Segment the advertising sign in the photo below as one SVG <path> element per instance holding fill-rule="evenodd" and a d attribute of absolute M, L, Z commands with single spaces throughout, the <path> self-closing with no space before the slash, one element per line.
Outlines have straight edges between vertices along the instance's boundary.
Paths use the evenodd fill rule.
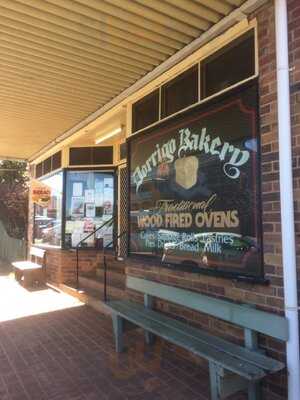
<path fill-rule="evenodd" d="M 42 207 L 48 207 L 51 201 L 51 187 L 37 180 L 32 180 L 31 183 L 30 188 L 31 198 L 32 202 Z"/>
<path fill-rule="evenodd" d="M 258 166 L 259 148 L 257 126 L 257 86 L 253 83 L 213 101 L 203 104 L 165 122 L 143 134 L 133 137 L 130 143 L 130 253 L 156 256 L 169 267 L 179 266 L 185 270 L 208 270 L 212 272 L 262 277 L 262 253 L 259 204 L 259 170 Z"/>

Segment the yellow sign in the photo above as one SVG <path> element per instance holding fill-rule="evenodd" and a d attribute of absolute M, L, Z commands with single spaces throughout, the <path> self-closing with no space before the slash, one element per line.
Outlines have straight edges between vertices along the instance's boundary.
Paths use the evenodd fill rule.
<path fill-rule="evenodd" d="M 51 199 L 51 188 L 43 183 L 37 180 L 32 180 L 31 183 L 31 199 L 33 203 L 37 204 L 42 207 L 48 207 L 50 203 Z"/>

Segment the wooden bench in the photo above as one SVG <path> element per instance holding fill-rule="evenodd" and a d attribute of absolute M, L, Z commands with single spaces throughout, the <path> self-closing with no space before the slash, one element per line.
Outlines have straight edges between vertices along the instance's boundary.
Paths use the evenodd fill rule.
<path fill-rule="evenodd" d="M 13 262 L 12 265 L 14 269 L 15 277 L 16 280 L 21 283 L 24 287 L 28 287 L 33 286 L 33 284 L 37 282 L 40 284 L 46 282 L 46 272 L 45 257 L 46 251 L 42 249 L 34 247 L 30 247 L 30 260 L 24 261 Z M 38 258 L 40 261 L 38 264 Z"/>
<path fill-rule="evenodd" d="M 126 300 L 108 302 L 107 304 L 112 314 L 113 326 L 116 344 L 116 351 L 120 353 L 123 349 L 123 339 L 124 319 L 129 321 L 145 330 L 145 339 L 148 344 L 153 343 L 155 335 L 184 348 L 201 357 L 208 360 L 210 378 L 211 400 L 223 399 L 243 389 L 248 390 L 248 399 L 255 400 L 260 399 L 260 380 L 269 374 L 282 370 L 285 366 L 283 363 L 266 356 L 263 351 L 258 349 L 258 332 L 283 341 L 288 341 L 288 321 L 283 317 L 258 310 L 248 305 L 243 305 L 210 297 L 186 290 L 134 277 L 127 277 L 127 287 L 144 294 L 144 305 Z M 195 310 L 237 325 L 244 329 L 244 346 L 240 346 L 179 321 L 153 310 L 154 301 L 155 297 Z"/>

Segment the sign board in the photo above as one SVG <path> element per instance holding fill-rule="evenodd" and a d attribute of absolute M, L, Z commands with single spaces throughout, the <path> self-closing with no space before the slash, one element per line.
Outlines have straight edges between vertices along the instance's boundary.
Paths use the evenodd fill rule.
<path fill-rule="evenodd" d="M 178 266 L 185 270 L 204 271 L 262 277 L 262 254 L 259 177 L 259 144 L 257 126 L 257 85 L 252 83 L 192 109 L 159 125 L 131 139 L 130 147 L 130 253 L 155 256 L 171 268 Z"/>
<path fill-rule="evenodd" d="M 32 202 L 42 207 L 48 207 L 50 203 L 51 199 L 51 188 L 43 183 L 37 180 L 33 180 L 32 179 L 30 188 L 31 198 Z"/>

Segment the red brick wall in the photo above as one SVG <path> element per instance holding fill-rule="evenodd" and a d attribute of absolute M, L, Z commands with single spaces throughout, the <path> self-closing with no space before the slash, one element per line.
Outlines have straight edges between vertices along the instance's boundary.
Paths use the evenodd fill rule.
<path fill-rule="evenodd" d="M 46 251 L 46 256 L 47 276 L 49 281 L 56 284 L 60 283 L 73 284 L 76 282 L 76 252 L 74 251 L 48 248 Z M 79 250 L 79 273 L 86 272 L 94 271 L 97 267 L 102 259 L 102 253 L 96 250 Z"/>

